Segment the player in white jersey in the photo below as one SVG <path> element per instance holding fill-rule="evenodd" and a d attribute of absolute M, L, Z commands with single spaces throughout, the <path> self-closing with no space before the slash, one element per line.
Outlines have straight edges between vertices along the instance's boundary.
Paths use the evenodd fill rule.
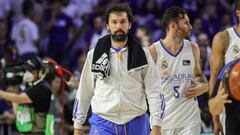
<path fill-rule="evenodd" d="M 160 76 L 161 76 L 161 86 L 159 89 L 164 91 L 164 97 L 160 98 L 165 101 L 165 105 L 161 109 L 162 113 L 163 121 L 161 126 L 163 135 L 200 135 L 201 125 L 200 113 L 196 99 L 196 97 L 208 91 L 208 84 L 206 79 L 204 75 L 202 74 L 199 63 L 200 55 L 198 46 L 185 39 L 188 35 L 189 36 L 192 29 L 187 13 L 184 9 L 174 6 L 166 10 L 163 15 L 162 23 L 166 31 L 166 37 L 154 43 L 149 49 L 154 60 Z"/>
<path fill-rule="evenodd" d="M 238 58 L 240 58 L 240 26 L 238 25 L 237 27 L 233 27 L 217 33 L 214 37 L 212 44 L 212 50 L 210 62 L 210 71 L 211 71 L 209 95 L 211 96 L 212 95 L 216 80 L 217 80 L 217 76 L 219 75 L 220 71 L 224 65 Z M 220 119 L 218 115 L 213 115 L 214 129 L 214 135 L 218 135 L 219 133 L 224 134 L 225 128 L 225 112 L 224 112 L 220 114 Z M 240 0 L 236 0 L 234 5 L 236 10 L 235 12 L 239 21 L 240 15 Z M 209 100 L 209 107 L 214 106 L 215 103 L 216 105 L 216 99 L 218 98 L 213 98 Z"/>

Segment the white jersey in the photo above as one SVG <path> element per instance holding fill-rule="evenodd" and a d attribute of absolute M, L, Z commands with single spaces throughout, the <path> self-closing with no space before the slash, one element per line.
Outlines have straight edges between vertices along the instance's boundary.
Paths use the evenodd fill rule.
<path fill-rule="evenodd" d="M 161 77 L 161 90 L 163 90 L 164 98 L 162 98 L 165 102 L 165 107 L 160 108 L 163 113 L 164 111 L 163 118 L 163 122 L 162 128 L 165 129 L 179 128 L 195 123 L 199 123 L 201 122 L 199 109 L 197 101 L 193 97 L 192 99 L 188 99 L 184 97 L 184 92 L 191 86 L 191 82 L 194 78 L 194 71 L 195 61 L 193 56 L 192 49 L 190 42 L 186 40 L 183 40 L 182 46 L 178 53 L 175 56 L 168 51 L 163 45 L 161 41 L 159 41 L 153 44 L 156 48 L 157 52 L 157 64 L 156 62 L 157 69 Z"/>
<path fill-rule="evenodd" d="M 37 25 L 31 20 L 27 18 L 24 19 L 18 23 L 14 25 L 11 35 L 12 41 L 13 39 L 16 43 L 16 46 L 18 50 L 20 55 L 22 55 L 26 53 L 37 53 L 37 48 L 35 44 L 34 46 L 34 40 L 38 40 L 39 39 L 39 35 Z"/>
<path fill-rule="evenodd" d="M 232 27 L 232 28 L 227 29 L 229 35 L 229 39 L 230 39 L 229 45 L 224 57 L 225 57 L 225 64 L 226 64 L 238 58 L 240 58 L 240 36 L 237 32 L 235 28 L 236 27 Z"/>

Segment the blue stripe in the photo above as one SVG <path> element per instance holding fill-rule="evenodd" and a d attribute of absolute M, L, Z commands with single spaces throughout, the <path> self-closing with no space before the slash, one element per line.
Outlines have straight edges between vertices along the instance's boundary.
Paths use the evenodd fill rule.
<path fill-rule="evenodd" d="M 236 28 L 237 27 L 233 27 L 235 33 L 240 39 L 240 36 L 237 31 Z"/>
<path fill-rule="evenodd" d="M 165 110 L 165 105 L 166 107 L 164 96 L 162 93 L 160 96 L 161 102 L 161 106 L 160 110 L 161 110 L 160 118 L 163 119 Z"/>
<path fill-rule="evenodd" d="M 237 62 L 240 62 L 240 59 L 237 59 L 228 63 L 222 68 L 220 73 L 218 77 L 218 79 L 222 79 L 224 74 L 225 69 Z"/>
<path fill-rule="evenodd" d="M 184 44 L 183 40 L 182 42 L 182 46 L 181 47 L 176 54 L 177 55 L 172 54 L 171 52 L 166 49 L 161 40 L 159 40 L 160 44 L 166 52 L 170 55 L 174 57 L 177 57 L 180 52 L 182 51 Z"/>

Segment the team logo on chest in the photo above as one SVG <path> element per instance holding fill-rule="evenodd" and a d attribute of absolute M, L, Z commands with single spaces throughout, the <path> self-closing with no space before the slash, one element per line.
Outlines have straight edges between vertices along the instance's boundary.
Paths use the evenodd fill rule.
<path fill-rule="evenodd" d="M 191 65 L 191 61 L 189 60 L 183 60 L 183 64 L 182 62 L 183 66 L 190 66 Z"/>
<path fill-rule="evenodd" d="M 232 52 L 233 50 L 233 53 L 237 54 L 240 50 L 237 44 L 234 44 L 233 47 Z"/>
<path fill-rule="evenodd" d="M 161 66 L 162 69 L 164 69 L 168 68 L 168 64 L 166 60 L 163 60 Z"/>

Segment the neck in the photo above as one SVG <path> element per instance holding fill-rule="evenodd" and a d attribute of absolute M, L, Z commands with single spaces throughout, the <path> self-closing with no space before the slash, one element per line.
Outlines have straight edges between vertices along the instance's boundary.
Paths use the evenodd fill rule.
<path fill-rule="evenodd" d="M 171 52 L 171 53 L 175 55 L 176 53 L 177 55 L 177 53 L 181 47 L 182 45 L 182 41 L 183 39 L 181 38 L 168 35 L 167 35 L 165 39 L 162 40 L 162 42 L 166 49 Z"/>
<path fill-rule="evenodd" d="M 111 38 L 111 43 L 112 47 L 117 48 L 124 48 L 127 42 L 127 38 L 125 41 L 116 41 Z"/>
<path fill-rule="evenodd" d="M 168 34 L 165 39 L 162 40 L 164 41 L 169 45 L 177 46 L 181 45 L 183 38 L 180 37 L 175 34 L 176 35 L 172 34 L 173 35 Z"/>

